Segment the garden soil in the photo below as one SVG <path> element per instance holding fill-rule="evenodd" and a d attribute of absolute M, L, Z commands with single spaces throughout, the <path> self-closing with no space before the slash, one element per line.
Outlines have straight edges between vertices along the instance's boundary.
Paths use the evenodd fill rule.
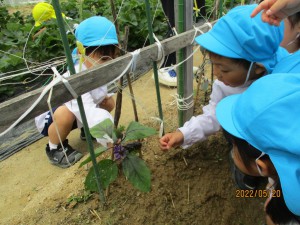
<path fill-rule="evenodd" d="M 84 190 L 84 181 L 88 171 L 86 166 L 79 168 L 79 162 L 68 169 L 61 169 L 50 164 L 45 153 L 46 138 L 41 139 L 0 163 L 0 224 L 7 225 L 55 225 L 73 225 L 90 224 L 125 225 L 155 224 L 170 225 L 210 225 L 251 225 L 264 224 L 263 204 L 266 199 L 262 198 L 236 198 L 236 187 L 232 179 L 228 157 L 230 149 L 220 132 L 202 143 L 196 144 L 187 150 L 173 149 L 167 152 L 162 152 L 158 145 L 158 136 L 151 137 L 143 141 L 142 152 L 144 158 L 152 173 L 151 191 L 147 193 L 142 193 L 137 190 L 120 174 L 117 180 L 105 191 L 106 197 L 106 205 L 102 205 L 97 192 L 88 197 Z M 143 124 L 150 126 L 159 127 L 155 120 L 148 119 L 149 115 L 145 108 L 155 111 L 157 107 L 154 81 L 150 72 L 132 84 L 134 92 L 141 101 L 138 105 L 139 120 Z M 177 89 L 161 86 L 161 92 L 164 115 L 167 121 L 165 131 L 169 132 L 176 129 L 177 117 L 177 112 L 176 108 L 165 103 L 173 101 L 170 95 L 175 94 Z M 120 124 L 126 125 L 134 118 L 130 99 L 128 95 L 124 95 L 122 112 Z M 86 152 L 87 144 L 79 138 L 79 130 L 74 130 L 69 137 L 69 141 L 74 148 Z M 201 108 L 197 103 L 196 108 L 196 114 L 200 114 Z M 85 159 L 87 155 L 81 161 Z"/>

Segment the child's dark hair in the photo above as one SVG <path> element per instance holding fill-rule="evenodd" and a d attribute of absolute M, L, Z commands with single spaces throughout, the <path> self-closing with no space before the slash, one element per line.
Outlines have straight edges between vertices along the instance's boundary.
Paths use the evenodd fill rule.
<path fill-rule="evenodd" d="M 300 23 L 300 12 L 298 12 L 286 18 L 289 20 L 289 21 L 291 25 L 291 28 L 294 29 L 297 24 Z M 297 47 L 300 48 L 300 37 L 298 37 L 297 40 Z"/>
<path fill-rule="evenodd" d="M 273 197 L 266 207 L 266 212 L 270 217 L 275 224 L 291 224 L 291 221 L 293 225 L 300 224 L 300 216 L 297 216 L 290 212 L 290 211 L 287 207 L 282 194 L 282 190 L 280 182 L 278 181 L 276 185 L 274 186 L 274 190 L 278 190 L 280 194 L 280 196 Z"/>
<path fill-rule="evenodd" d="M 235 144 L 236 145 L 242 161 L 246 168 L 250 168 L 250 163 L 259 157 L 262 153 L 261 151 L 251 145 L 246 141 L 232 135 L 225 130 L 223 128 L 223 133 L 225 137 L 231 144 Z M 267 159 L 270 157 L 267 155 L 265 155 L 260 158 L 262 159 Z"/>
<path fill-rule="evenodd" d="M 108 56 L 114 59 L 115 58 L 118 56 L 119 52 L 117 46 L 113 45 L 107 45 L 103 46 L 85 46 L 85 51 L 87 56 L 93 53 L 93 54 L 101 56 Z"/>
<path fill-rule="evenodd" d="M 286 18 L 289 20 L 289 21 L 291 25 L 291 28 L 294 28 L 300 21 L 300 12 L 298 12 Z"/>
<path fill-rule="evenodd" d="M 247 60 L 243 59 L 234 58 L 226 57 L 220 55 L 209 51 L 208 50 L 204 50 L 210 55 L 213 55 L 217 57 L 222 57 L 227 58 L 234 62 L 236 64 L 241 65 L 247 70 L 248 70 L 251 64 L 251 62 Z"/>
<path fill-rule="evenodd" d="M 279 190 L 280 196 L 273 197 L 268 204 L 266 208 L 266 213 L 271 217 L 272 221 L 276 224 L 285 224 L 289 222 L 296 221 L 300 224 L 300 218 L 292 213 L 290 211 L 287 207 L 283 197 L 282 192 L 280 181 L 278 181 L 273 188 L 275 190 Z M 248 143 L 248 142 L 244 140 L 234 136 L 223 129 L 223 133 L 225 137 L 231 144 L 235 144 L 240 155 L 242 161 L 245 166 L 249 168 L 251 161 L 255 160 L 260 156 L 262 152 Z M 265 155 L 260 158 L 263 159 L 268 159 L 270 160 L 268 155 Z M 297 223 L 292 223 L 295 224 Z"/>

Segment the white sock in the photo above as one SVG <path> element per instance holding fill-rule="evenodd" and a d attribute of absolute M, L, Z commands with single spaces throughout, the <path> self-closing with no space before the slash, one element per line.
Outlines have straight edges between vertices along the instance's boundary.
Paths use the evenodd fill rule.
<path fill-rule="evenodd" d="M 50 150 L 57 149 L 58 145 L 57 144 L 53 144 L 49 139 L 49 146 Z"/>

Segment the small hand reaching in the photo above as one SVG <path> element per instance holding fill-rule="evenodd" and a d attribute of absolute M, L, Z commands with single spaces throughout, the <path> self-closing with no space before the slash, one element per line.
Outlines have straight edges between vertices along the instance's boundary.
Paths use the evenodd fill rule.
<path fill-rule="evenodd" d="M 176 131 L 172 133 L 168 133 L 163 136 L 159 141 L 160 142 L 160 146 L 161 150 L 166 151 L 167 151 L 173 147 L 174 148 L 178 147 L 179 146 L 183 143 L 184 139 L 184 138 L 183 134 L 179 131 Z"/>

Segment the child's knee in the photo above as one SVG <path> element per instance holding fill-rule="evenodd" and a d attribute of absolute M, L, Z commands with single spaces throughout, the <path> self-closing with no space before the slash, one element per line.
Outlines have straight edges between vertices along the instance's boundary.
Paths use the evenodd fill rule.
<path fill-rule="evenodd" d="M 57 109 L 54 113 L 54 118 L 56 122 L 61 123 L 69 124 L 73 124 L 73 123 L 76 118 L 74 114 L 65 106 L 61 106 L 57 108 Z"/>

